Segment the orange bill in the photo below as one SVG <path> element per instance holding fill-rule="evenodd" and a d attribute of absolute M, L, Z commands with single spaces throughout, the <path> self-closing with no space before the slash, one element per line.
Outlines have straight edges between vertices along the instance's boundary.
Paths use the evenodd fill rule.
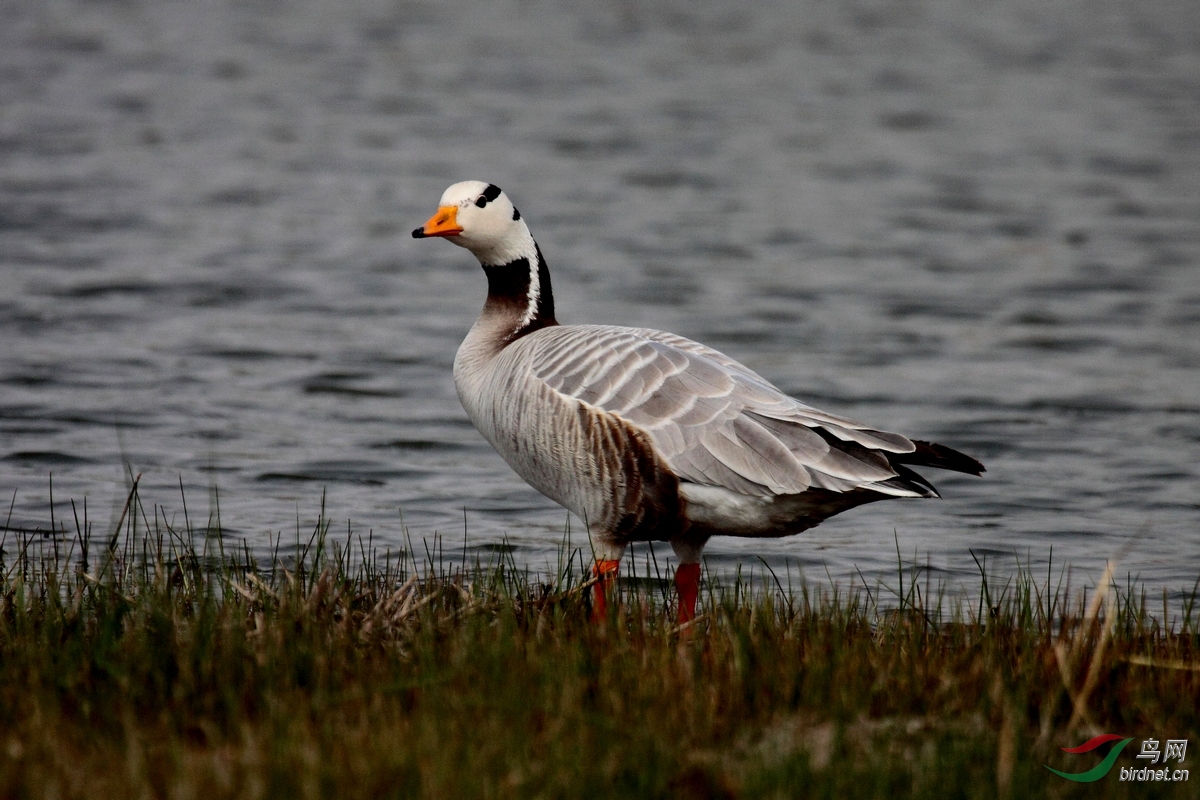
<path fill-rule="evenodd" d="M 423 228 L 419 228 L 413 231 L 413 238 L 440 237 L 448 237 L 457 235 L 464 230 L 456 223 L 457 206 L 441 206 L 436 214 L 427 221 Z"/>

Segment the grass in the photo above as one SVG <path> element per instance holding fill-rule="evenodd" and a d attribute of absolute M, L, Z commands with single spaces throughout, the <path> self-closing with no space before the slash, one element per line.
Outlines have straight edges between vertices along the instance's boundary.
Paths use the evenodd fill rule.
<path fill-rule="evenodd" d="M 29 557 L 30 532 L 11 538 L 0 584 L 0 796 L 13 798 L 508 797 L 1194 797 L 1195 783 L 1120 783 L 1116 769 L 1096 784 L 1073 784 L 1043 767 L 1078 773 L 1098 763 L 1105 750 L 1074 756 L 1060 751 L 1105 731 L 1135 738 L 1117 765 L 1142 767 L 1134 757 L 1143 738 L 1183 738 L 1200 747 L 1200 621 L 1194 587 L 1171 627 L 1149 613 L 1145 596 L 1102 579 L 1089 598 L 1022 569 L 999 592 L 988 574 L 977 602 L 946 600 L 901 567 L 890 608 L 869 590 L 748 591 L 744 582 L 706 582 L 700 618 L 683 632 L 675 627 L 665 581 L 624 580 L 606 623 L 591 622 L 587 573 L 572 558 L 550 583 L 541 583 L 503 558 L 468 569 L 445 569 L 436 557 L 391 556 L 350 535 L 336 541 L 324 519 L 291 549 L 259 564 L 246 550 L 227 552 L 217 530 L 178 529 L 143 508 L 135 487 L 115 533 L 93 537 L 86 515 L 51 560 Z"/>

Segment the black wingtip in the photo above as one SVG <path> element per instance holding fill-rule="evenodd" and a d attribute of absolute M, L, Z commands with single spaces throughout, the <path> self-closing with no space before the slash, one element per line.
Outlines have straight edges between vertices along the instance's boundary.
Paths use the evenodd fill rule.
<path fill-rule="evenodd" d="M 898 487 L 919 492 L 926 498 L 941 498 L 940 494 L 931 482 L 918 473 L 900 464 L 892 464 L 897 473 L 897 477 L 885 482 Z"/>
<path fill-rule="evenodd" d="M 914 440 L 916 451 L 909 454 L 889 454 L 889 459 L 896 462 L 918 466 L 926 466 L 979 476 L 987 470 L 981 462 L 963 453 L 940 444 Z"/>
<path fill-rule="evenodd" d="M 423 228 L 417 228 L 412 231 L 412 237 L 416 239 L 426 238 Z"/>

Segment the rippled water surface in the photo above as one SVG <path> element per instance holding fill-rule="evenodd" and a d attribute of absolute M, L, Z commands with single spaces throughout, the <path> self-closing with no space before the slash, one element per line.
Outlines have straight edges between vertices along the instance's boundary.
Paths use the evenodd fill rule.
<path fill-rule="evenodd" d="M 475 177 L 501 184 L 522 210 L 551 265 L 560 320 L 658 326 L 721 348 L 809 403 L 974 454 L 989 466 L 984 480 L 930 472 L 945 500 L 883 503 L 848 513 L 796 538 L 765 542 L 714 541 L 707 551 L 715 570 L 768 563 L 845 584 L 892 573 L 898 544 L 954 587 L 971 581 L 975 555 L 1072 565 L 1091 581 L 1109 555 L 1153 590 L 1190 588 L 1200 569 L 1200 7 L 1191 1 L 1093 4 L 997 3 L 592 3 L 585 12 L 565 3 L 44 2 L 0 5 L 0 495 L 13 505 L 8 527 L 48 527 L 51 472 L 59 523 L 84 496 L 99 529 L 114 522 L 127 491 L 124 463 L 141 474 L 144 501 L 180 524 L 182 482 L 194 523 L 212 513 L 216 486 L 224 532 L 265 553 L 270 536 L 311 528 L 325 491 L 328 515 L 395 549 L 405 546 L 399 510 L 414 540 L 445 533 L 480 553 L 509 540 L 515 561 L 537 568 L 556 561 L 567 514 L 521 482 L 470 426 L 453 393 L 450 363 L 486 292 L 482 272 L 465 250 L 409 238 L 449 183 Z"/>

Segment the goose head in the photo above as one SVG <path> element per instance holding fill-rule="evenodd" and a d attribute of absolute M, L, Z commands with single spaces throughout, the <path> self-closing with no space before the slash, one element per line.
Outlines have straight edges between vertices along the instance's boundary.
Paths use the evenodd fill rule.
<path fill-rule="evenodd" d="M 497 186 L 479 181 L 464 181 L 450 186 L 442 195 L 437 212 L 421 227 L 411 232 L 414 238 L 442 237 L 471 251 L 484 266 L 500 266 L 524 257 L 536 264 L 536 246 L 524 221 L 505 193 Z"/>

